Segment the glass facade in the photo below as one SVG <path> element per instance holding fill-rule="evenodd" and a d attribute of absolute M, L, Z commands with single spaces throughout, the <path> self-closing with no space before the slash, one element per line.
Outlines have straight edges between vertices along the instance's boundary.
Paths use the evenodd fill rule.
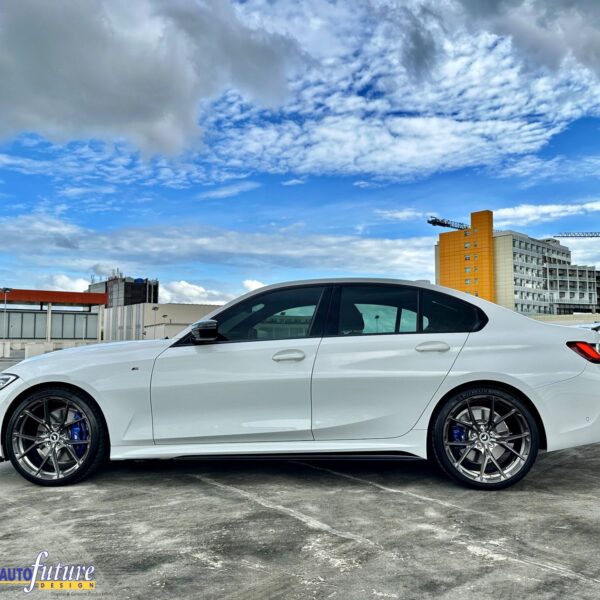
<path fill-rule="evenodd" d="M 17 340 L 22 339 L 43 340 L 47 339 L 47 311 L 16 310 L 9 309 L 5 312 L 0 309 L 0 339 L 10 339 Z M 51 315 L 51 340 L 96 340 L 98 333 L 98 313 L 67 311 L 54 311 Z"/>

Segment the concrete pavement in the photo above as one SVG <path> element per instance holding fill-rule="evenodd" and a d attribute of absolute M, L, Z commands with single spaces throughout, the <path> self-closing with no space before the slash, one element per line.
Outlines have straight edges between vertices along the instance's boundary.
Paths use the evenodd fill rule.
<path fill-rule="evenodd" d="M 530 475 L 514 489 L 490 493 L 472 491 L 453 485 L 425 462 L 369 461 L 288 462 L 216 461 L 114 463 L 92 479 L 73 487 L 46 489 L 33 486 L 19 477 L 7 463 L 0 465 L 0 554 L 3 565 L 29 565 L 41 549 L 50 551 L 50 562 L 93 564 L 97 569 L 98 589 L 92 597 L 123 598 L 239 598 L 343 598 L 441 598 L 445 599 L 517 597 L 556 598 L 599 598 L 600 590 L 598 552 L 600 541 L 600 445 L 541 456 Z M 20 591 L 0 585 L 0 597 L 23 597 Z"/>

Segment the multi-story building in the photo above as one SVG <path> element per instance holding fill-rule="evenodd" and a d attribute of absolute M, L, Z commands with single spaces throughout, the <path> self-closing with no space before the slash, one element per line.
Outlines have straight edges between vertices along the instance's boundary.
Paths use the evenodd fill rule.
<path fill-rule="evenodd" d="M 93 283 L 88 287 L 88 292 L 106 293 L 108 296 L 107 308 L 119 306 L 127 306 L 144 303 L 158 303 L 159 285 L 157 280 L 139 278 L 123 277 L 120 273 L 116 273 L 115 276 L 111 277 L 106 281 Z"/>
<path fill-rule="evenodd" d="M 493 231 L 493 214 L 490 210 L 471 214 L 471 225 L 466 228 L 440 234 L 436 249 L 436 283 L 476 295 L 522 313 L 545 314 L 571 314 L 575 312 L 597 312 L 600 276 L 594 266 L 580 266 L 571 264 L 571 251 L 554 238 L 539 240 L 515 231 Z"/>

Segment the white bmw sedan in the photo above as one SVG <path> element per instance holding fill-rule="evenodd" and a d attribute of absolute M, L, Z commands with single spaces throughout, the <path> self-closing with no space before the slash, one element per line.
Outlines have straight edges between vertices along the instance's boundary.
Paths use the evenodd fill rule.
<path fill-rule="evenodd" d="M 48 486 L 74 483 L 91 474 L 108 456 L 111 460 L 246 455 L 329 455 L 342 453 L 431 457 L 456 481 L 480 489 L 502 489 L 520 480 L 532 466 L 540 449 L 551 451 L 600 441 L 600 358 L 597 333 L 541 323 L 475 297 L 437 286 L 396 280 L 346 279 L 292 282 L 263 288 L 228 304 L 171 340 L 110 343 L 60 351 L 24 361 L 0 375 L 1 457 L 10 460 L 18 472 L 32 482 Z"/>

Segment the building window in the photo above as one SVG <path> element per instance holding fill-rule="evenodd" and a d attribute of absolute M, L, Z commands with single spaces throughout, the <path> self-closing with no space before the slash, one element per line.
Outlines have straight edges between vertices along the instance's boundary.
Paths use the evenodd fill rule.
<path fill-rule="evenodd" d="M 471 236 L 470 235 L 470 231 L 469 230 L 465 230 L 464 232 L 464 236 L 467 237 Z"/>
<path fill-rule="evenodd" d="M 467 242 L 464 245 L 464 246 L 466 249 L 470 248 L 470 244 L 471 243 Z"/>
<path fill-rule="evenodd" d="M 465 261 L 470 261 L 470 255 L 466 254 L 468 255 L 465 255 Z"/>
<path fill-rule="evenodd" d="M 471 272 L 471 268 L 470 267 L 466 267 L 465 269 L 465 273 L 469 273 Z"/>
<path fill-rule="evenodd" d="M 471 281 L 470 279 L 465 279 L 465 284 L 468 285 L 472 282 Z"/>
<path fill-rule="evenodd" d="M 474 260 L 477 260 L 478 259 L 478 255 L 476 254 L 474 254 Z"/>

